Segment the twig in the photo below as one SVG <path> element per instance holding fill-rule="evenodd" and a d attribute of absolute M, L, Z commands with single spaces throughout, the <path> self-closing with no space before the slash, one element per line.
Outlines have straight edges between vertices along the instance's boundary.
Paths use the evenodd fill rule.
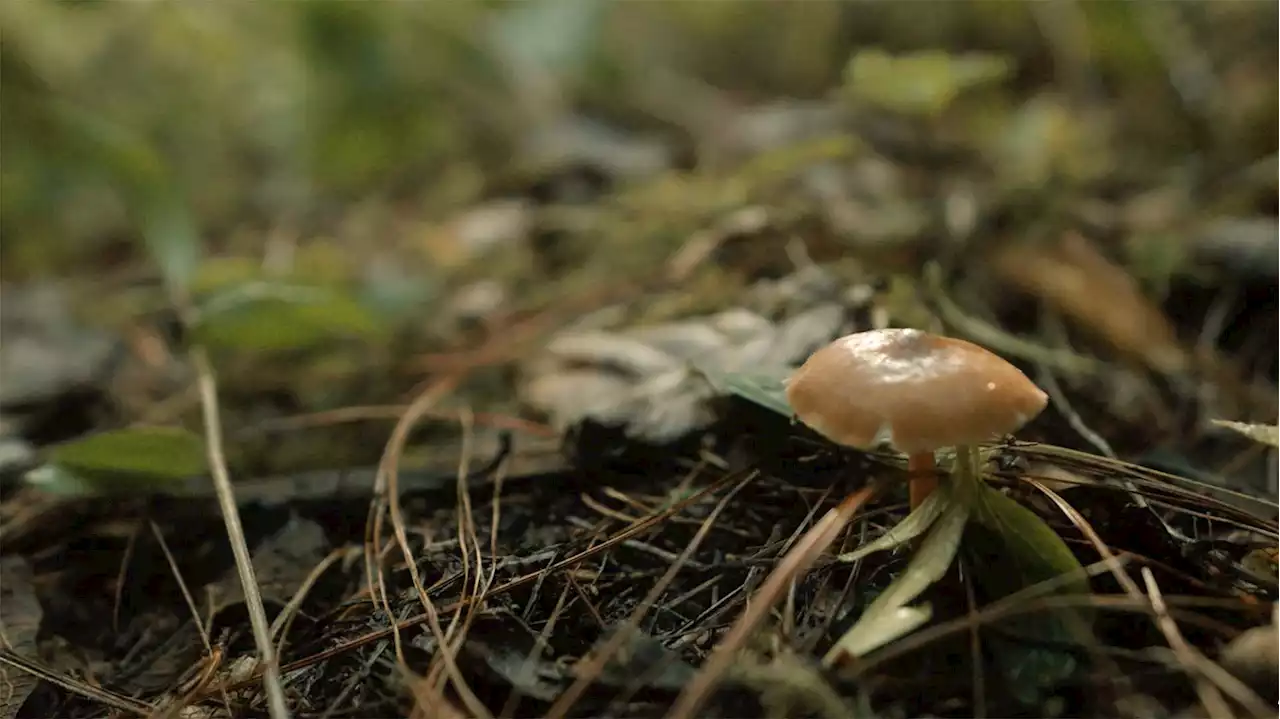
<path fill-rule="evenodd" d="M 416 398 L 394 428 L 380 463 L 375 486 L 375 498 L 370 505 L 370 519 L 366 527 L 366 564 L 367 580 L 391 622 L 397 658 L 402 667 L 407 667 L 398 623 L 391 609 L 384 576 L 379 562 L 384 510 L 389 510 L 394 536 L 406 563 L 413 585 L 424 608 L 428 625 L 449 675 L 468 710 L 478 717 L 491 717 L 483 704 L 468 687 L 449 651 L 447 639 L 440 625 L 438 614 L 426 591 L 405 531 L 399 499 L 398 478 L 398 460 L 407 441 L 409 432 L 423 414 L 442 396 L 453 389 L 459 381 L 456 375 L 438 382 Z"/>
<path fill-rule="evenodd" d="M 825 515 L 789 550 L 755 594 L 741 615 L 704 663 L 702 669 L 685 687 L 668 715 L 669 719 L 692 719 L 714 691 L 723 676 L 730 670 L 737 652 L 746 642 L 751 634 L 770 612 L 775 602 L 797 576 L 808 569 L 843 530 L 857 510 L 873 498 L 882 489 L 882 482 L 876 481 L 847 497 Z"/>
<path fill-rule="evenodd" d="M 1038 373 L 1037 379 L 1049 395 L 1055 407 L 1078 434 L 1097 449 L 1103 455 L 1110 459 L 1119 461 L 1118 457 L 1111 446 L 1101 435 L 1090 428 L 1076 412 L 1058 382 L 1053 370 L 1044 363 L 1037 363 Z M 1119 477 L 1118 480 L 1138 507 L 1147 510 L 1171 537 L 1186 542 L 1187 538 L 1167 521 L 1148 501 L 1128 477 Z M 1068 342 L 1066 329 L 1058 315 L 1045 311 L 1041 313 L 1041 321 L 1046 331 L 1059 345 Z"/>
<path fill-rule="evenodd" d="M 271 628 L 272 639 L 278 639 L 277 654 L 283 654 L 286 638 L 290 628 L 308 594 L 315 584 L 328 568 L 338 561 L 344 559 L 353 554 L 352 548 L 339 548 L 332 551 L 312 569 L 302 583 L 296 590 L 284 608 L 272 623 Z"/>
<path fill-rule="evenodd" d="M 581 589 L 569 576 L 571 581 L 564 584 L 552 612 L 520 669 L 521 676 L 533 676 L 539 662 L 545 649 L 550 648 L 550 639 L 561 615 L 567 606 L 570 589 L 575 589 L 581 594 Z M 511 690 L 498 715 L 499 719 L 508 719 L 513 716 L 523 694 L 518 683 L 513 682 Z"/>
<path fill-rule="evenodd" d="M 968 314 L 946 295 L 941 274 L 942 270 L 936 263 L 931 263 L 924 269 L 923 282 L 925 291 L 940 319 L 946 324 L 954 327 L 974 340 L 1004 354 L 1021 358 L 1028 361 L 1056 368 L 1061 371 L 1079 375 L 1096 375 L 1103 365 L 1097 360 L 1066 351 L 1045 347 L 1013 335 Z"/>
<path fill-rule="evenodd" d="M 566 570 L 618 546 L 628 539 L 644 534 L 676 514 L 739 480 L 752 470 L 744 470 L 718 479 L 672 505 L 625 528 L 597 544 L 590 544 L 586 549 L 555 562 L 542 570 L 512 578 L 490 589 L 489 595 L 500 595 L 522 586 L 536 582 L 549 575 Z M 397 621 L 392 619 L 390 627 L 374 630 L 354 638 L 342 646 L 325 649 L 305 658 L 290 663 L 282 668 L 286 671 L 299 670 L 356 648 L 393 638 L 399 632 L 431 623 L 433 615 L 424 613 Z M 464 597 L 444 606 L 441 611 L 453 611 L 479 601 L 473 597 Z M 237 689 L 247 687 L 256 676 L 231 684 L 227 689 Z M 382 593 L 383 606 L 388 606 L 385 594 L 385 582 L 374 582 L 374 588 Z M 366 553 L 372 551 L 366 546 Z"/>
<path fill-rule="evenodd" d="M 142 701 L 110 691 L 64 675 L 6 649 L 0 648 L 0 665 L 9 667 L 62 688 L 71 693 L 100 703 L 120 711 L 143 717 L 151 717 L 157 708 Z"/>
<path fill-rule="evenodd" d="M 744 477 L 731 488 L 709 514 L 691 541 L 641 601 L 626 622 L 617 629 L 606 643 L 592 654 L 591 658 L 579 669 L 578 676 L 570 687 L 560 695 L 545 715 L 546 719 L 561 719 L 587 688 L 602 672 L 610 659 L 622 648 L 643 617 L 652 607 L 674 579 L 676 575 L 704 540 L 731 499 L 757 475 L 751 473 Z"/>
<path fill-rule="evenodd" d="M 1069 503 L 1058 494 L 1038 480 L 1028 478 L 1024 480 L 1051 500 L 1091 543 L 1107 565 L 1112 575 L 1126 592 L 1134 598 L 1142 598 L 1143 594 L 1135 581 L 1125 571 L 1115 555 L 1088 521 Z"/>
<path fill-rule="evenodd" d="M 226 467 L 218 405 L 216 380 L 206 353 L 202 347 L 194 346 L 189 353 L 196 371 L 206 438 L 206 447 L 210 472 L 233 553 L 255 642 L 263 665 L 262 677 L 271 719 L 289 719 L 290 715 L 281 683 L 279 664 L 249 551 L 245 539 L 232 484 Z"/>
<path fill-rule="evenodd" d="M 1037 363 L 1037 381 L 1049 395 L 1055 407 L 1061 413 L 1073 430 L 1093 446 L 1103 455 L 1112 459 L 1119 459 L 1111 446 L 1103 437 L 1088 426 L 1073 408 L 1059 384 L 1052 370 L 1043 363 Z"/>
<path fill-rule="evenodd" d="M 1178 660 L 1186 673 L 1193 676 L 1195 688 L 1203 707 L 1212 719 L 1230 719 L 1234 716 L 1221 694 L 1195 669 L 1194 651 L 1187 644 L 1176 624 L 1169 615 L 1153 575 L 1149 568 L 1143 566 L 1141 573 L 1147 588 L 1150 602 L 1157 626 L 1165 637 Z"/>
<path fill-rule="evenodd" d="M 127 585 L 128 568 L 136 550 L 137 542 L 142 530 L 140 523 L 130 535 L 128 542 L 125 548 L 115 580 L 116 584 L 113 596 L 112 619 L 112 631 L 116 634 L 120 634 L 119 621 L 119 613 L 121 606 L 124 589 Z M 183 592 L 187 591 L 184 585 Z M 198 615 L 195 621 L 199 621 Z"/>
<path fill-rule="evenodd" d="M 202 683 L 209 681 L 219 665 L 221 654 L 215 651 L 207 629 L 202 620 L 194 598 L 158 525 L 153 521 L 148 521 L 152 533 L 160 547 L 190 612 L 193 621 L 209 659 L 209 665 Z M 179 699 L 153 719 L 168 719 L 177 715 L 187 705 Z M 230 699 L 224 688 L 221 696 L 228 715 L 231 715 Z M 193 697 L 194 692 L 187 692 Z"/>
<path fill-rule="evenodd" d="M 1267 706 L 1257 694 L 1242 681 L 1187 643 L 1167 607 L 1150 569 L 1143 567 L 1142 572 L 1143 580 L 1147 582 L 1148 593 L 1151 597 L 1151 607 L 1156 613 L 1157 621 L 1168 625 L 1160 627 L 1169 641 L 1171 649 L 1178 653 L 1181 661 L 1192 660 L 1192 665 L 1214 693 L 1224 692 L 1255 716 L 1275 716 L 1275 710 Z"/>
<path fill-rule="evenodd" d="M 1028 478 L 1027 482 L 1049 498 L 1093 545 L 1111 573 L 1130 596 L 1137 600 L 1143 599 L 1142 592 L 1116 556 L 1093 528 L 1093 525 L 1066 500 L 1041 482 Z M 1087 646 L 1090 654 L 1099 662 L 1102 668 L 1118 677 L 1121 688 L 1132 695 L 1133 691 L 1132 683 L 1110 658 L 1097 651 L 1092 640 Z M 1092 637 L 1092 632 L 1084 631 L 1082 635 Z"/>
<path fill-rule="evenodd" d="M 447 672 L 449 663 L 454 662 L 491 580 L 485 578 L 479 539 L 476 532 L 467 479 L 470 473 L 471 447 L 473 436 L 473 417 L 469 408 L 463 408 L 458 417 L 462 430 L 462 444 L 456 476 L 458 528 L 458 544 L 462 566 L 463 599 L 469 596 L 477 598 L 464 607 L 459 606 L 450 619 L 449 625 L 443 632 L 448 643 L 439 645 L 436 655 L 424 678 L 428 685 L 443 691 L 443 685 L 438 677 Z M 468 592 L 467 581 L 471 574 L 472 558 L 475 565 L 475 575 Z M 498 562 L 494 561 L 490 571 L 496 572 Z M 496 557 L 496 536 L 493 536 L 495 551 L 490 554 Z M 463 689 L 459 691 L 465 696 L 469 689 Z M 500 481 L 494 492 L 500 492 Z M 503 466 L 498 468 L 500 478 Z M 495 521 L 493 532 L 498 527 Z"/>

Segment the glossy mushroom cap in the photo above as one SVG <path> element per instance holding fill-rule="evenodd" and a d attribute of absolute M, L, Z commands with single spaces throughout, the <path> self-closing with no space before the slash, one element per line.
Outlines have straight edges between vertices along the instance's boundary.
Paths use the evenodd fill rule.
<path fill-rule="evenodd" d="M 865 449 L 886 443 L 907 454 L 929 452 L 944 447 L 978 443 L 1016 431 L 1045 408 L 1048 396 L 1012 364 L 976 344 L 911 329 L 890 329 L 862 332 L 842 337 L 814 353 L 788 380 L 786 394 L 796 416 L 807 425 L 837 444 Z"/>

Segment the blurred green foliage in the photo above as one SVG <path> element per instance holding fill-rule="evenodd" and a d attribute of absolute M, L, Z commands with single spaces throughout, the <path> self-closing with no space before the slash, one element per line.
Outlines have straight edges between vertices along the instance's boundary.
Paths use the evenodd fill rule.
<path fill-rule="evenodd" d="M 0 17 L 5 40 L 0 89 L 0 151 L 4 156 L 0 217 L 6 273 L 49 270 L 69 261 L 97 258 L 92 248 L 137 231 L 125 212 L 149 202 L 134 190 L 164 186 L 191 211 L 206 239 L 239 223 L 308 212 L 403 183 L 429 189 L 443 163 L 478 160 L 493 143 L 472 141 L 485 136 L 492 107 L 477 108 L 468 98 L 501 95 L 479 87 L 498 82 L 469 38 L 484 7 L 472 3 L 375 5 L 351 3 L 215 6 L 30 2 L 6 4 Z M 105 127 L 128 129 L 130 148 L 100 140 Z"/>
<path fill-rule="evenodd" d="M 197 233 L 210 256 L 245 226 L 292 224 L 309 236 L 341 224 L 350 210 L 377 201 L 393 212 L 435 216 L 477 200 L 503 172 L 520 165 L 520 149 L 549 113 L 580 108 L 632 128 L 686 123 L 706 102 L 656 78 L 686 77 L 735 99 L 820 98 L 841 92 L 937 109 L 968 83 L 966 57 L 988 57 L 1007 81 L 961 121 L 942 123 L 941 133 L 962 133 L 1010 169 L 1008 183 L 1053 188 L 1047 177 L 1094 177 L 1111 167 L 1128 177 L 1195 154 L 1218 168 L 1249 164 L 1276 150 L 1275 6 L 1263 3 L 911 2 L 608 3 L 595 0 L 539 0 L 523 3 L 390 3 L 110 4 L 31 1 L 0 7 L 0 155 L 0 260 L 6 277 L 45 273 L 79 264 L 101 271 L 103 258 L 119 259 L 121 242 L 138 234 Z M 89 137 L 107 127 L 128 128 L 131 150 L 113 150 Z M 139 172 L 167 190 L 165 200 L 139 188 Z M 1211 67 L 1216 86 L 1201 87 L 1193 69 Z M 679 132 L 718 130 L 715 114 L 704 127 L 676 127 Z M 363 235 L 361 241 L 392 244 L 405 238 Z M 1107 112 L 1084 111 L 1085 100 L 1101 100 Z"/>
<path fill-rule="evenodd" d="M 28 480 L 47 491 L 63 494 L 91 494 L 151 487 L 201 474 L 206 470 L 206 457 L 204 441 L 200 436 L 177 427 L 132 427 L 91 434 L 70 442 L 50 447 L 46 452 L 46 463 L 32 473 Z"/>

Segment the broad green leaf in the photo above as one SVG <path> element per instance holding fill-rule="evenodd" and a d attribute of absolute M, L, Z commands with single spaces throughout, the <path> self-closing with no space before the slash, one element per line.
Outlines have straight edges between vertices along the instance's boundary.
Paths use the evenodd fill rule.
<path fill-rule="evenodd" d="M 976 53 L 953 55 L 938 51 L 925 51 L 893 55 L 879 49 L 868 49 L 856 53 L 845 69 L 845 89 L 852 98 L 889 110 L 911 116 L 936 117 L 949 107 L 956 98 L 966 91 L 982 85 L 1001 81 L 1011 74 L 1013 67 L 1009 60 L 1000 56 Z"/>
<path fill-rule="evenodd" d="M 163 159 L 148 142 L 128 129 L 66 103 L 55 103 L 52 107 L 52 115 L 67 135 L 89 158 L 88 167 L 102 174 L 121 194 L 126 208 L 138 224 L 143 243 L 171 288 L 187 289 L 195 273 L 201 252 L 198 233 L 188 207 Z"/>
<path fill-rule="evenodd" d="M 992 487 L 983 483 L 975 503 L 975 520 L 1001 536 L 1007 551 L 1005 555 L 1028 585 L 1074 572 L 1080 573 L 1080 579 L 1063 589 L 1064 593 L 1089 593 L 1088 581 L 1084 574 L 1082 565 L 1059 535 L 1037 515 Z"/>
<path fill-rule="evenodd" d="M 1256 442 L 1280 449 L 1280 433 L 1275 425 L 1257 424 L 1252 424 L 1226 420 L 1212 420 L 1212 424 L 1232 430 L 1249 438 Z"/>
<path fill-rule="evenodd" d="M 946 507 L 946 498 L 950 494 L 939 491 L 935 491 L 927 497 L 925 501 L 900 522 L 873 541 L 853 551 L 836 556 L 836 561 L 852 563 L 875 552 L 892 549 L 911 541 L 925 533 L 941 515 Z"/>
<path fill-rule="evenodd" d="M 212 294 L 202 299 L 195 328 L 195 338 L 211 346 L 240 349 L 279 350 L 310 347 L 334 338 L 379 335 L 387 329 L 377 316 L 355 299 L 332 289 L 279 282 L 251 281 Z"/>
<path fill-rule="evenodd" d="M 973 569 L 973 577 L 985 602 L 995 600 L 1036 584 L 1074 572 L 1081 578 L 1057 590 L 1059 594 L 1088 593 L 1089 587 L 1082 566 L 1061 538 L 1034 513 L 993 488 L 984 485 L 975 506 L 975 521 L 965 537 L 965 550 Z M 1021 701 L 1035 706 L 1042 692 L 1062 682 L 1076 670 L 1077 663 L 1072 653 L 1063 647 L 1086 640 L 1091 627 L 1092 613 L 1082 608 L 1015 616 L 1000 622 L 1001 632 L 985 632 L 982 639 L 992 650 L 997 666 Z"/>
<path fill-rule="evenodd" d="M 784 380 L 780 377 L 765 374 L 721 372 L 705 368 L 699 369 L 719 392 L 736 396 L 787 417 L 792 416 L 792 410 L 786 398 Z"/>
<path fill-rule="evenodd" d="M 903 571 L 867 608 L 855 624 L 841 637 L 824 658 L 824 663 L 830 665 L 845 656 L 858 657 L 898 639 L 927 621 L 931 611 L 927 606 L 913 607 L 907 606 L 945 574 L 957 554 L 971 510 L 973 489 L 965 487 L 971 482 L 944 482 L 933 495 L 943 495 L 944 510 Z"/>
<path fill-rule="evenodd" d="M 91 481 L 101 477 L 133 477 L 162 480 L 183 478 L 203 473 L 207 467 L 203 438 L 182 428 L 162 427 L 139 427 L 102 432 L 50 448 L 47 452 L 49 464 Z"/>

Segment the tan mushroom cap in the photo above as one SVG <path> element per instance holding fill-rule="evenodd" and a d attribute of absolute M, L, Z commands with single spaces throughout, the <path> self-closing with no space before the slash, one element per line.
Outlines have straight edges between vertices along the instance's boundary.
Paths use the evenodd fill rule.
<path fill-rule="evenodd" d="M 1048 396 L 1012 364 L 976 344 L 912 329 L 886 329 L 850 334 L 815 352 L 787 381 L 786 396 L 798 419 L 837 444 L 864 449 L 887 443 L 907 455 L 958 445 L 974 444 L 1016 431 L 1045 408 Z"/>

